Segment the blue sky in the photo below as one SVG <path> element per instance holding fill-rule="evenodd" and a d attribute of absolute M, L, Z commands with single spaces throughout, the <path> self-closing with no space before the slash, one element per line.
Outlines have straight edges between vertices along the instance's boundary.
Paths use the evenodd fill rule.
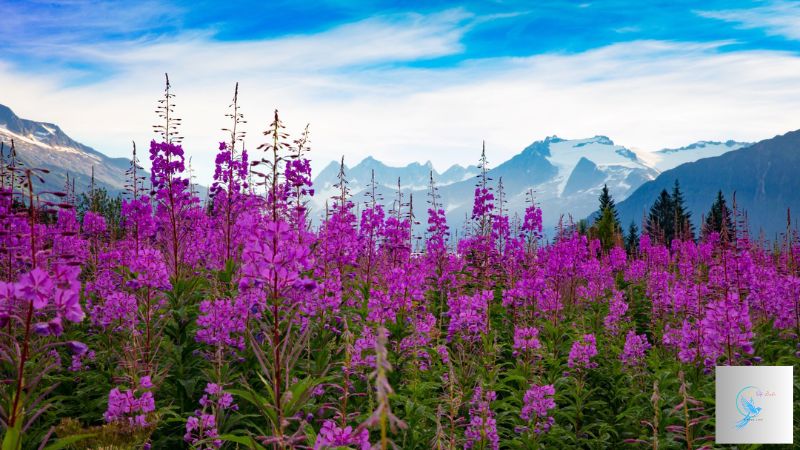
<path fill-rule="evenodd" d="M 353 163 L 370 154 L 396 164 L 430 159 L 441 168 L 451 163 L 473 163 L 481 140 L 486 138 L 494 161 L 501 162 L 532 141 L 553 133 L 574 138 L 604 134 L 624 145 L 650 151 L 703 139 L 758 140 L 797 127 L 800 73 L 800 3 L 781 1 L 558 1 L 406 2 L 378 1 L 168 2 L 0 1 L 4 32 L 0 33 L 0 87 L 0 100 L 23 116 L 60 123 L 72 136 L 111 155 L 125 155 L 130 138 L 146 142 L 163 73 L 170 72 L 184 120 L 187 150 L 201 161 L 209 158 L 225 124 L 224 115 L 234 83 L 239 80 L 251 138 L 257 140 L 271 110 L 278 107 L 297 130 L 310 120 L 319 166 L 343 153 Z M 210 171 L 210 162 L 196 162 L 201 171 Z"/>

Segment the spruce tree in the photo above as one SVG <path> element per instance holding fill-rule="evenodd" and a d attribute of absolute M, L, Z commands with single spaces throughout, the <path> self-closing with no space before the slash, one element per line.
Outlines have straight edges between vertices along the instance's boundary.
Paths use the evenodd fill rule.
<path fill-rule="evenodd" d="M 608 250 L 614 246 L 616 234 L 618 229 L 617 223 L 614 218 L 613 213 L 610 207 L 606 207 L 602 212 L 601 219 L 595 223 L 597 236 L 601 243 L 604 250 Z"/>
<path fill-rule="evenodd" d="M 694 240 L 694 227 L 691 221 L 691 212 L 688 211 L 685 206 L 685 201 L 678 181 L 676 178 L 671 197 L 674 210 L 674 219 L 673 224 L 675 232 L 673 236 L 682 239 L 686 239 L 688 238 Z"/>
<path fill-rule="evenodd" d="M 720 190 L 714 203 L 712 204 L 711 209 L 707 217 L 703 234 L 706 236 L 713 232 L 722 233 L 723 228 L 729 231 L 732 229 L 731 215 L 731 211 L 727 206 L 726 201 L 721 190 Z"/>
<path fill-rule="evenodd" d="M 646 226 L 646 232 L 653 238 L 663 242 L 664 244 L 669 245 L 675 235 L 674 224 L 674 207 L 672 198 L 665 188 L 663 189 L 650 210 Z"/>
<path fill-rule="evenodd" d="M 596 218 L 595 223 L 600 221 L 605 210 L 608 209 L 610 210 L 614 223 L 617 228 L 621 228 L 618 214 L 615 203 L 612 197 L 606 184 L 604 184 L 599 197 L 599 213 Z"/>
<path fill-rule="evenodd" d="M 626 249 L 629 254 L 634 254 L 638 249 L 639 241 L 638 228 L 634 222 L 635 221 L 631 221 L 625 241 L 625 245 Z"/>

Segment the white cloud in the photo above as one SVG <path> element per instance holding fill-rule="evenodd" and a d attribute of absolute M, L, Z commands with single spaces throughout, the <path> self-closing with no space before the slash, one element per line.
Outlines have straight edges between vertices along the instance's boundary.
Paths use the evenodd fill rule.
<path fill-rule="evenodd" d="M 743 9 L 738 9 L 703 11 L 698 11 L 697 14 L 703 17 L 721 20 L 738 24 L 743 29 L 763 29 L 767 34 L 784 37 L 795 40 L 800 40 L 800 2 L 773 1 L 758 7 Z"/>
<path fill-rule="evenodd" d="M 536 139 L 553 134 L 573 138 L 604 134 L 623 145 L 649 150 L 682 146 L 698 140 L 760 140 L 798 127 L 796 105 L 800 103 L 800 59 L 795 54 L 772 51 L 720 52 L 721 43 L 699 44 L 636 40 L 576 54 L 546 54 L 523 58 L 472 59 L 450 68 L 408 67 L 395 63 L 461 53 L 461 39 L 472 18 L 458 10 L 431 16 L 384 17 L 341 27 L 317 34 L 238 43 L 216 43 L 207 35 L 185 34 L 171 40 L 146 41 L 116 45 L 70 46 L 73 54 L 94 59 L 116 73 L 110 78 L 90 85 L 65 86 L 61 74 L 28 74 L 0 60 L 0 86 L 15 86 L 3 91 L 1 100 L 24 117 L 58 123 L 76 139 L 114 156 L 127 156 L 131 138 L 142 146 L 152 138 L 153 108 L 163 85 L 163 72 L 169 72 L 183 124 L 184 144 L 204 182 L 210 177 L 217 141 L 224 139 L 225 115 L 235 82 L 240 81 L 240 99 L 247 121 L 247 147 L 255 149 L 274 109 L 278 108 L 290 131 L 298 131 L 310 121 L 315 170 L 344 154 L 351 165 L 368 155 L 396 164 L 430 160 L 441 170 L 451 163 L 473 164 L 479 155 L 481 140 L 486 139 L 491 163 L 501 163 Z"/>

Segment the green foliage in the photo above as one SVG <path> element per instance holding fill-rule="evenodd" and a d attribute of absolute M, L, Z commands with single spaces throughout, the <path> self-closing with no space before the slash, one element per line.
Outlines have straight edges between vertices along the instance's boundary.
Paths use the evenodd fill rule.
<path fill-rule="evenodd" d="M 728 207 L 724 196 L 721 190 L 718 193 L 716 198 L 706 218 L 704 230 L 704 234 L 708 234 L 714 232 L 722 234 L 724 229 L 729 234 L 732 230 L 732 226 L 731 211 Z"/>
<path fill-rule="evenodd" d="M 52 449 L 71 448 L 76 450 L 103 449 L 128 450 L 140 449 L 149 439 L 159 422 L 159 418 L 152 414 L 148 419 L 149 426 L 145 427 L 129 426 L 123 423 L 115 423 L 85 428 L 75 419 L 63 419 L 55 429 L 55 433 L 58 438 L 56 442 L 45 448 Z"/>
<path fill-rule="evenodd" d="M 599 206 L 598 210 L 601 214 L 596 218 L 595 223 L 601 220 L 605 210 L 608 209 L 610 210 L 614 226 L 617 228 L 621 228 L 619 217 L 615 202 L 612 197 L 606 184 L 604 184 L 599 197 Z"/>
<path fill-rule="evenodd" d="M 638 251 L 639 241 L 638 227 L 636 225 L 634 221 L 631 221 L 628 231 L 625 237 L 625 246 L 627 253 L 633 255 Z"/>
<path fill-rule="evenodd" d="M 615 246 L 618 230 L 618 222 L 614 219 L 614 214 L 610 207 L 606 207 L 602 212 L 600 219 L 596 223 L 596 232 L 599 239 L 604 250 L 608 250 Z"/>
<path fill-rule="evenodd" d="M 679 182 L 676 178 L 671 196 L 674 210 L 673 214 L 674 218 L 675 237 L 680 238 L 683 240 L 694 240 L 694 226 L 691 220 L 691 212 L 685 207 L 685 200 L 682 192 L 680 188 Z"/>

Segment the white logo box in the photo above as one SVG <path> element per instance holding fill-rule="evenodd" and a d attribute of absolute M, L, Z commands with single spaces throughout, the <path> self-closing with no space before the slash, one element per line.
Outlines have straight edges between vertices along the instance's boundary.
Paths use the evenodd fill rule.
<path fill-rule="evenodd" d="M 716 366 L 716 406 L 715 410 L 716 428 L 715 442 L 719 444 L 793 444 L 793 366 Z"/>

